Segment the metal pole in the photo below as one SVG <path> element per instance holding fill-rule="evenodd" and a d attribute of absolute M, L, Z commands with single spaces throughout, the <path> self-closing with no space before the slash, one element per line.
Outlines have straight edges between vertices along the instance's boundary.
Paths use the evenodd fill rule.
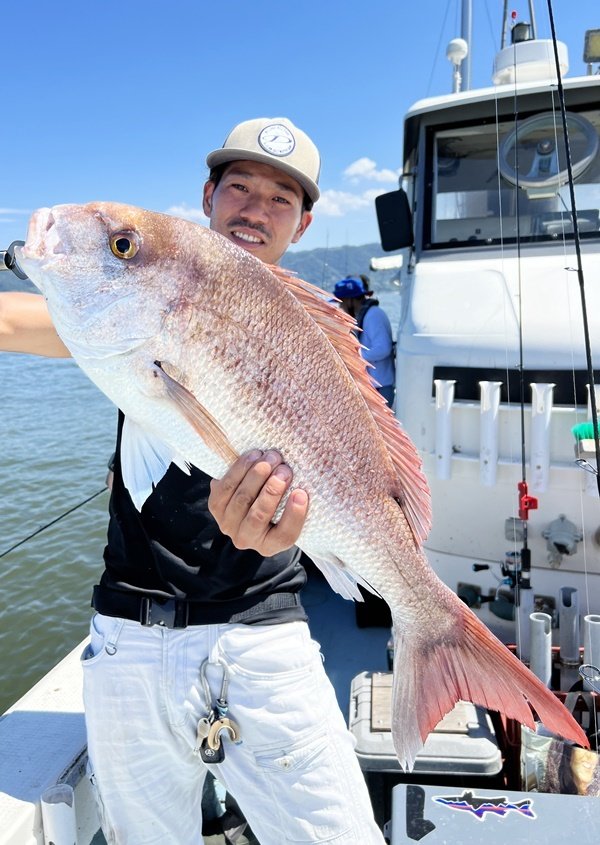
<path fill-rule="evenodd" d="M 501 40 L 501 50 L 506 46 L 506 39 L 508 24 L 508 0 L 504 0 L 503 9 L 503 18 Z"/>
<path fill-rule="evenodd" d="M 532 39 L 536 39 L 537 35 L 537 30 L 536 25 L 534 4 L 534 0 L 529 0 L 529 10 L 531 29 L 531 33 Z"/>
<path fill-rule="evenodd" d="M 471 0 L 462 0 L 461 29 L 461 37 L 467 42 L 468 48 L 468 52 L 466 57 L 461 64 L 462 78 L 463 84 L 462 86 L 463 90 L 471 90 L 471 66 L 472 44 L 472 7 Z"/>

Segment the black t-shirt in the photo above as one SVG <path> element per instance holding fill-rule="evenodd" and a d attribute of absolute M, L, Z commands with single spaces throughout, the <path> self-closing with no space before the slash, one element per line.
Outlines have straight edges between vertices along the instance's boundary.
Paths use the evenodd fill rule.
<path fill-rule="evenodd" d="M 172 464 L 143 506 L 140 514 L 123 484 L 119 455 L 123 416 L 119 413 L 118 437 L 114 465 L 114 477 L 109 507 L 108 541 L 104 554 L 106 569 L 101 580 L 102 588 L 160 598 L 186 599 L 206 609 L 206 622 L 226 623 L 232 616 L 261 602 L 274 593 L 298 593 L 306 580 L 306 572 L 300 562 L 300 549 L 293 548 L 266 559 L 253 550 L 238 550 L 219 529 L 207 506 L 211 478 L 194 467 L 188 475 Z M 268 611 L 245 621 L 260 623 L 307 619 L 299 603 L 294 607 Z"/>

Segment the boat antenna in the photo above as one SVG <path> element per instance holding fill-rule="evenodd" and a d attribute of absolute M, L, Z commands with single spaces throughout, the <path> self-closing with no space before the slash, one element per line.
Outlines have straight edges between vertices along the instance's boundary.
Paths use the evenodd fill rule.
<path fill-rule="evenodd" d="M 577 274 L 580 293 L 590 396 L 590 401 L 595 451 L 596 466 L 595 471 L 598 490 L 600 497 L 600 475 L 598 471 L 600 464 L 600 441 L 598 429 L 598 420 L 594 387 L 595 381 L 588 321 L 583 267 L 582 263 L 580 238 L 572 166 L 564 91 L 558 53 L 558 47 L 552 5 L 552 0 L 547 0 L 557 79 L 557 83 L 561 117 L 563 128 L 568 179 L 575 249 L 577 261 Z"/>
<path fill-rule="evenodd" d="M 508 24 L 508 0 L 504 0 L 503 7 L 502 29 L 501 38 L 501 49 L 504 49 L 506 45 L 506 39 Z"/>
<path fill-rule="evenodd" d="M 461 37 L 466 43 L 468 50 L 461 67 L 462 75 L 463 90 L 470 90 L 471 86 L 471 72 L 472 18 L 472 5 L 471 0 L 462 0 L 461 21 Z"/>
<path fill-rule="evenodd" d="M 534 0 L 529 0 L 529 20 L 531 28 L 531 35 L 534 40 L 537 38 L 537 30 L 535 16 Z"/>

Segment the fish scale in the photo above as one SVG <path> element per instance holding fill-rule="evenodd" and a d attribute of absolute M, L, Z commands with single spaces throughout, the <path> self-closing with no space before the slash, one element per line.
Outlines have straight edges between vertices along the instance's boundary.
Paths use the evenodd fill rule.
<path fill-rule="evenodd" d="M 470 700 L 534 727 L 530 704 L 547 728 L 585 746 L 586 735 L 565 708 L 436 576 L 419 547 L 429 525 L 429 495 L 417 451 L 370 382 L 349 319 L 327 301 L 327 294 L 276 268 L 269 268 L 219 235 L 187 221 L 111 202 L 43 209 L 34 214 L 18 262 L 45 295 L 57 331 L 79 365 L 125 414 L 121 454 L 124 481 L 138 509 L 173 461 L 184 469 L 191 463 L 213 477 L 221 477 L 237 455 L 254 448 L 277 448 L 310 498 L 309 514 L 297 544 L 320 566 L 333 587 L 346 597 L 359 597 L 357 584 L 371 585 L 390 605 L 395 637 L 392 731 L 399 762 L 409 769 L 429 732 L 459 699 Z M 138 250 L 127 262 L 110 251 L 110 236 L 126 231 Z"/>

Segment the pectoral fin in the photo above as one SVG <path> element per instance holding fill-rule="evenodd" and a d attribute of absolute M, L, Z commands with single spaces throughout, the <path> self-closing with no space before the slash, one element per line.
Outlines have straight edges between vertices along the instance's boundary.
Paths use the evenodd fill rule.
<path fill-rule="evenodd" d="M 174 463 L 189 475 L 189 466 L 186 461 L 169 446 L 146 431 L 137 423 L 126 417 L 124 421 L 120 453 L 123 481 L 136 507 L 140 512 L 145 501 L 166 472 L 170 464 Z"/>
<path fill-rule="evenodd" d="M 174 402 L 180 412 L 201 438 L 209 449 L 217 454 L 230 466 L 239 456 L 230 443 L 225 433 L 213 416 L 201 405 L 193 394 L 166 372 L 162 362 L 154 361 L 155 373 L 162 379 L 168 398 Z"/>

